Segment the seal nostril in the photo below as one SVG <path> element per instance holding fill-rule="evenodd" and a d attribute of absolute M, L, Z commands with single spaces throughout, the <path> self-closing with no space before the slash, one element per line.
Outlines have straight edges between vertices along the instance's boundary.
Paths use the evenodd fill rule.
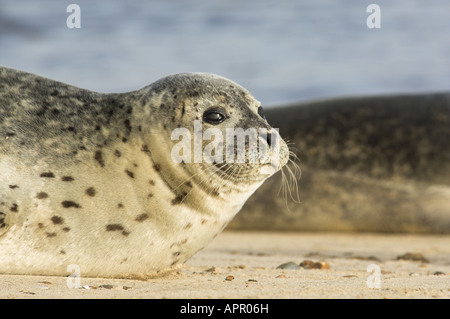
<path fill-rule="evenodd" d="M 270 148 L 271 144 L 271 133 L 267 133 L 266 139 L 267 143 L 269 146 Z"/>

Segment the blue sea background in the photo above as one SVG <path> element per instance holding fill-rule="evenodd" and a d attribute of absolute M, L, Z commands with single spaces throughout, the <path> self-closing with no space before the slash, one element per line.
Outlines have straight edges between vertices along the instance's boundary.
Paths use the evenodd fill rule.
<path fill-rule="evenodd" d="M 299 101 L 344 96 L 450 91 L 450 1 L 446 0 L 313 0 L 309 1 L 235 0 L 184 0 L 168 1 L 70 0 L 0 0 L 0 65 L 24 70 L 84 88 L 102 92 L 122 92 L 140 88 L 166 75 L 181 72 L 211 72 L 230 78 L 248 89 L 265 105 L 277 105 Z M 366 24 L 367 5 L 377 3 L 381 9 L 381 29 L 369 29 Z M 65 22 L 69 14 L 65 8 L 73 2 L 81 7 L 81 29 L 69 29 Z"/>

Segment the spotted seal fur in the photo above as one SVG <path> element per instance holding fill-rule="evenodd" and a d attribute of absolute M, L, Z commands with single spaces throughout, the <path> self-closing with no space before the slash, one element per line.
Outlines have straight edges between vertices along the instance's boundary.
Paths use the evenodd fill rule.
<path fill-rule="evenodd" d="M 170 136 L 174 129 L 184 127 L 192 131 L 192 124 L 195 120 L 203 122 L 203 130 L 214 126 L 224 132 L 226 128 L 266 128 L 271 136 L 276 135 L 263 117 L 261 104 L 253 98 L 249 92 L 237 84 L 220 76 L 203 73 L 185 73 L 168 76 L 148 86 L 132 92 L 108 94 L 93 92 L 21 71 L 0 67 L 0 274 L 68 275 L 67 265 L 78 264 L 82 276 L 117 277 L 146 277 L 180 265 L 210 242 L 230 221 L 253 192 L 272 174 L 279 170 L 288 160 L 288 148 L 281 139 L 278 163 L 237 163 L 231 164 L 174 162 L 170 152 L 176 142 Z"/>

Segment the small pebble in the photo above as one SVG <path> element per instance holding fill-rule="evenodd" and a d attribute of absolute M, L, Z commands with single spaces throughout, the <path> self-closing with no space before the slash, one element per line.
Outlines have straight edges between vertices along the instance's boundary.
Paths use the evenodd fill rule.
<path fill-rule="evenodd" d="M 330 265 L 325 261 L 320 261 L 315 263 L 314 262 L 313 268 L 316 269 L 330 269 Z"/>
<path fill-rule="evenodd" d="M 230 275 L 226 277 L 225 278 L 226 281 L 230 281 L 234 280 L 234 276 Z"/>
<path fill-rule="evenodd" d="M 113 287 L 113 285 L 106 284 L 104 285 L 100 285 L 99 288 L 112 289 Z"/>
<path fill-rule="evenodd" d="M 432 275 L 438 275 L 436 276 L 442 275 L 446 275 L 446 273 L 439 271 L 436 272 Z"/>
<path fill-rule="evenodd" d="M 312 269 L 314 264 L 315 263 L 311 260 L 305 260 L 300 263 L 300 267 L 304 268 L 305 269 Z"/>
<path fill-rule="evenodd" d="M 297 264 L 291 261 L 291 262 L 284 263 L 278 266 L 277 269 L 291 269 L 296 270 L 300 269 L 300 266 Z"/>
<path fill-rule="evenodd" d="M 275 278 L 286 278 L 286 276 L 281 274 L 281 275 L 276 276 Z"/>
<path fill-rule="evenodd" d="M 313 262 L 315 261 L 309 260 L 304 260 L 304 261 L 300 263 L 300 267 L 304 268 L 305 269 L 330 269 L 330 265 L 325 261 Z"/>

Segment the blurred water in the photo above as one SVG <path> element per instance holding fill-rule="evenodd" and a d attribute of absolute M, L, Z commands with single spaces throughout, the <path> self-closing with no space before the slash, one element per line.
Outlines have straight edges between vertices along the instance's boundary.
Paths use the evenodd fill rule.
<path fill-rule="evenodd" d="M 84 0 L 57 1 L 53 0 L 0 0 L 0 64 L 42 75 L 81 87 L 104 92 L 119 92 L 140 88 L 168 74 L 191 71 L 216 73 L 234 80 L 247 88 L 265 105 L 332 96 L 411 92 L 450 90 L 450 0 L 373 0 L 369 1 L 319 0 L 304 1 L 256 0 L 223 0 L 219 1 L 203 0 L 154 1 Z M 376 2 L 381 8 L 381 29 L 369 29 L 366 25 L 366 6 Z M 67 7 L 71 2 L 81 6 L 81 29 L 70 29 L 66 27 Z"/>

